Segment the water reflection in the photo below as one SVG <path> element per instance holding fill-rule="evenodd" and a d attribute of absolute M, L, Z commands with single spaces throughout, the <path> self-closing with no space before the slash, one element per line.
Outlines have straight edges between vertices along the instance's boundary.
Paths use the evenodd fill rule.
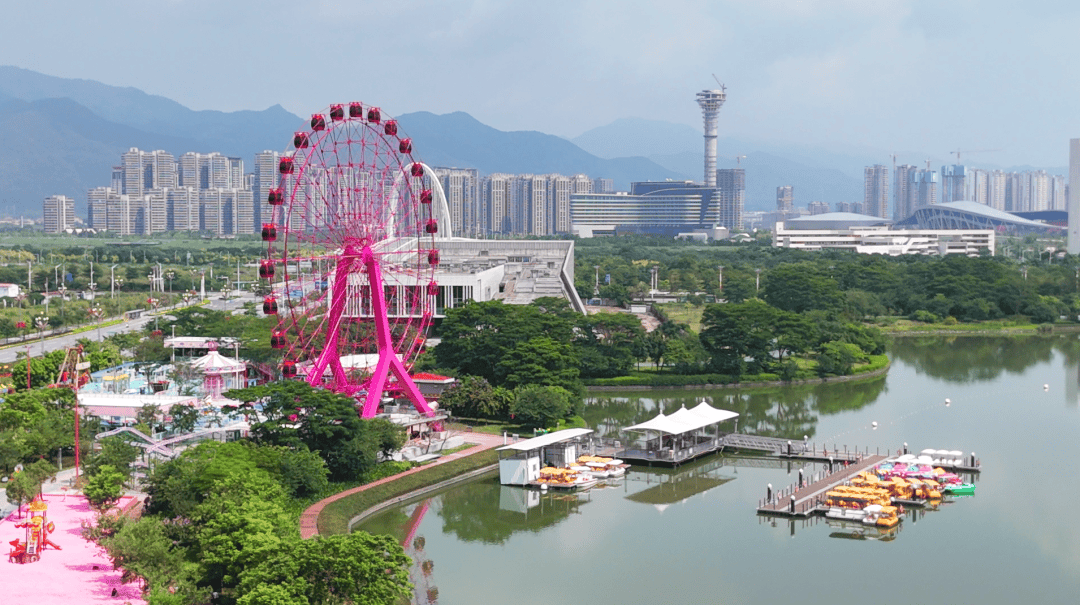
<path fill-rule="evenodd" d="M 465 484 L 441 495 L 438 514 L 443 520 L 442 531 L 446 534 L 453 534 L 460 540 L 467 542 L 481 542 L 487 544 L 504 544 L 514 532 L 539 532 L 558 523 L 573 514 L 579 513 L 579 508 L 591 500 L 589 491 L 568 493 L 560 491 L 543 492 L 516 487 L 499 485 L 497 475 L 485 479 Z"/>
<path fill-rule="evenodd" d="M 628 484 L 629 494 L 625 497 L 631 501 L 651 505 L 661 513 L 670 505 L 704 493 L 737 478 L 729 458 L 718 455 L 713 455 L 675 469 L 634 467 L 627 473 L 625 480 Z"/>
<path fill-rule="evenodd" d="M 919 373 L 950 382 L 967 383 L 992 380 L 1004 374 L 1020 375 L 1033 366 L 1050 360 L 1055 349 L 1065 352 L 1075 360 L 1080 353 L 1077 347 L 1080 343 L 1075 337 L 1027 335 L 1004 338 L 987 336 L 959 336 L 947 337 L 935 336 L 895 338 L 891 345 L 889 355 L 895 359 L 899 359 L 914 366 Z M 960 346 L 954 346 L 960 338 Z"/>
<path fill-rule="evenodd" d="M 680 390 L 613 392 L 599 393 L 587 399 L 583 417 L 600 436 L 620 439 L 622 428 L 650 419 L 662 410 L 669 415 L 683 406 L 692 407 L 702 400 L 713 406 L 737 412 L 739 432 L 770 436 L 790 438 L 814 437 L 819 416 L 859 409 L 872 404 L 885 392 L 885 376 L 865 380 L 833 384 L 819 384 L 739 390 L 722 388 L 695 390 Z"/>

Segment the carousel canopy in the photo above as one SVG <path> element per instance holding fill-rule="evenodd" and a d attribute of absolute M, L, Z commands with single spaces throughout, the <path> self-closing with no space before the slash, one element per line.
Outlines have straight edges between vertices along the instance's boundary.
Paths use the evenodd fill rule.
<path fill-rule="evenodd" d="M 237 360 L 223 356 L 215 350 L 211 350 L 209 353 L 191 362 L 192 367 L 208 372 L 236 372 L 246 369 L 246 364 Z"/>
<path fill-rule="evenodd" d="M 737 417 L 737 413 L 712 407 L 703 401 L 696 407 L 688 409 L 684 406 L 674 413 L 668 416 L 661 413 L 652 419 L 640 424 L 622 429 L 624 431 L 635 431 L 639 432 L 652 431 L 676 435 L 693 431 Z"/>

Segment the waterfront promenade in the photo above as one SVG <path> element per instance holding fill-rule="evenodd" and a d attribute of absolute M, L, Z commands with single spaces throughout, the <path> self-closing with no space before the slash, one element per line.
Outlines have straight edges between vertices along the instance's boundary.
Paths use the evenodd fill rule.
<path fill-rule="evenodd" d="M 300 533 L 302 539 L 308 539 L 318 535 L 318 518 L 324 507 L 333 502 L 349 496 L 395 480 L 401 477 L 419 472 L 432 466 L 444 463 L 504 445 L 504 440 L 502 436 L 483 433 L 469 433 L 464 436 L 467 443 L 474 443 L 473 447 L 443 456 L 427 464 L 415 467 L 407 471 L 338 493 L 322 500 L 310 506 L 300 516 Z"/>

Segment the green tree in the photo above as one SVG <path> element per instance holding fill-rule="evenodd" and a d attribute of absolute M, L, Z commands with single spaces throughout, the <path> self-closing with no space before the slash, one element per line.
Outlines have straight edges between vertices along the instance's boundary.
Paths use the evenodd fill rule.
<path fill-rule="evenodd" d="M 169 408 L 170 426 L 173 432 L 181 434 L 190 433 L 194 430 L 198 417 L 198 412 L 196 408 L 190 405 L 178 403 L 173 405 Z"/>
<path fill-rule="evenodd" d="M 333 480 L 354 480 L 375 465 L 378 452 L 389 452 L 400 448 L 404 441 L 404 430 L 385 419 L 377 418 L 366 420 L 360 418 L 353 398 L 324 389 L 316 389 L 301 381 L 289 381 L 229 391 L 226 396 L 243 403 L 235 409 L 251 417 L 257 416 L 260 420 L 252 424 L 251 433 L 254 440 L 259 443 L 297 448 L 302 445 L 320 454 L 326 462 Z M 255 403 L 261 404 L 261 411 L 256 414 Z"/>
<path fill-rule="evenodd" d="M 504 419 L 508 417 L 513 397 L 511 392 L 503 388 L 493 388 L 487 380 L 481 377 L 473 376 L 464 376 L 448 389 L 442 393 L 439 399 L 440 406 L 451 411 L 457 416 L 472 418 Z"/>
<path fill-rule="evenodd" d="M 830 375 L 847 375 L 851 374 L 854 364 L 866 360 L 866 354 L 855 344 L 834 341 L 823 344 L 817 357 L 818 363 L 818 371 L 821 376 Z"/>
<path fill-rule="evenodd" d="M 5 486 L 5 492 L 7 500 L 11 503 L 19 507 L 33 499 L 40 491 L 41 483 L 31 474 L 24 470 L 13 475 Z"/>
<path fill-rule="evenodd" d="M 495 375 L 497 384 L 513 389 L 525 385 L 548 385 L 561 387 L 575 392 L 580 390 L 579 369 L 578 362 L 568 341 L 559 341 L 547 336 L 537 336 L 519 343 L 505 353 L 495 366 Z"/>
<path fill-rule="evenodd" d="M 707 305 L 703 314 L 703 330 L 700 336 L 701 343 L 711 357 L 711 365 L 715 371 L 739 376 L 748 369 L 752 374 L 766 371 L 771 365 L 773 360 L 771 356 L 777 332 L 777 324 L 781 316 L 780 311 L 760 300 L 754 299 L 744 303 Z"/>
<path fill-rule="evenodd" d="M 83 466 L 87 476 L 93 476 L 99 473 L 103 467 L 107 466 L 122 474 L 125 480 L 130 478 L 132 470 L 132 465 L 138 458 L 140 454 L 140 448 L 132 444 L 118 434 L 99 440 L 100 450 Z"/>
<path fill-rule="evenodd" d="M 515 390 L 515 398 L 512 410 L 514 418 L 529 427 L 548 427 L 555 426 L 558 420 L 568 417 L 574 410 L 572 403 L 573 394 L 563 388 L 555 386 L 545 386 L 537 384 L 530 384 L 522 386 Z"/>
<path fill-rule="evenodd" d="M 151 595 L 150 602 L 160 604 L 167 595 L 179 598 L 181 603 L 202 602 L 209 596 L 209 589 L 196 589 L 195 578 L 191 577 L 192 565 L 186 561 L 186 550 L 165 532 L 165 527 L 158 518 L 144 517 L 136 521 L 125 523 L 115 534 L 102 540 L 102 545 L 115 568 L 123 570 L 122 579 L 126 584 L 141 579 L 145 582 L 144 587 Z"/>
<path fill-rule="evenodd" d="M 577 336 L 574 341 L 574 349 L 580 361 L 580 373 L 582 377 L 611 377 L 625 375 L 632 369 L 635 362 L 646 357 L 645 332 L 639 319 L 635 315 L 624 313 L 598 313 L 581 317 L 578 322 Z"/>
<path fill-rule="evenodd" d="M 408 599 L 412 588 L 408 576 L 409 559 L 395 540 L 389 536 L 375 536 L 362 531 L 348 534 L 289 541 L 264 561 L 262 565 L 245 573 L 241 581 L 239 605 L 288 604 L 354 603 L 358 605 L 391 605 Z"/>
<path fill-rule="evenodd" d="M 112 506 L 120 497 L 123 493 L 124 475 L 111 465 L 102 465 L 93 476 L 88 479 L 83 489 L 84 494 L 92 507 L 99 510 L 105 510 Z"/>
<path fill-rule="evenodd" d="M 435 349 L 435 356 L 438 367 L 453 369 L 463 374 L 483 377 L 496 386 L 510 386 L 502 384 L 506 373 L 498 374 L 499 363 L 518 345 L 538 335 L 543 335 L 559 343 L 568 343 L 572 340 L 574 324 L 569 314 L 565 312 L 564 305 L 511 305 L 496 301 L 470 303 L 458 308 L 448 310 L 445 318 L 439 329 L 440 343 Z"/>
<path fill-rule="evenodd" d="M 814 263 L 802 262 L 778 265 L 768 272 L 762 290 L 764 300 L 775 307 L 783 310 L 798 313 L 813 309 L 834 310 L 842 308 L 842 298 L 838 283 L 824 271 Z"/>

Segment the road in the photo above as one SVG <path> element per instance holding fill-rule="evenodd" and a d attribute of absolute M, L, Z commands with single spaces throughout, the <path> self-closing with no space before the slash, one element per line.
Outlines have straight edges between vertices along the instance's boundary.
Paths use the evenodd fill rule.
<path fill-rule="evenodd" d="M 98 340 L 98 331 L 97 329 L 76 334 L 70 333 L 46 338 L 42 341 L 34 339 L 21 344 L 13 345 L 0 349 L 0 363 L 10 363 L 16 360 L 17 353 L 26 351 L 26 345 L 29 344 L 32 356 L 41 356 L 42 350 L 48 352 L 73 346 L 81 339 L 86 338 L 93 340 Z M 125 332 L 142 329 L 148 321 L 153 321 L 153 317 L 145 317 L 128 321 L 121 324 L 100 328 L 102 338 L 107 337 L 110 333 Z"/>
<path fill-rule="evenodd" d="M 44 347 L 45 353 L 74 346 L 81 339 L 86 338 L 97 341 L 99 330 L 95 329 L 75 334 L 70 333 L 51 337 L 47 337 L 42 341 L 35 339 L 28 341 L 32 356 L 40 356 Z M 221 299 L 219 293 L 208 297 L 208 308 L 219 311 L 227 310 L 234 311 L 241 309 L 246 302 L 258 302 L 254 294 L 243 292 L 237 297 L 231 298 L 227 301 Z M 103 339 L 113 333 L 142 330 L 148 323 L 154 321 L 153 315 L 127 321 L 119 324 L 101 328 L 100 334 Z M 26 343 L 0 348 L 0 363 L 10 363 L 16 361 L 17 354 L 26 351 Z M 105 321 L 116 318 L 104 318 Z"/>

